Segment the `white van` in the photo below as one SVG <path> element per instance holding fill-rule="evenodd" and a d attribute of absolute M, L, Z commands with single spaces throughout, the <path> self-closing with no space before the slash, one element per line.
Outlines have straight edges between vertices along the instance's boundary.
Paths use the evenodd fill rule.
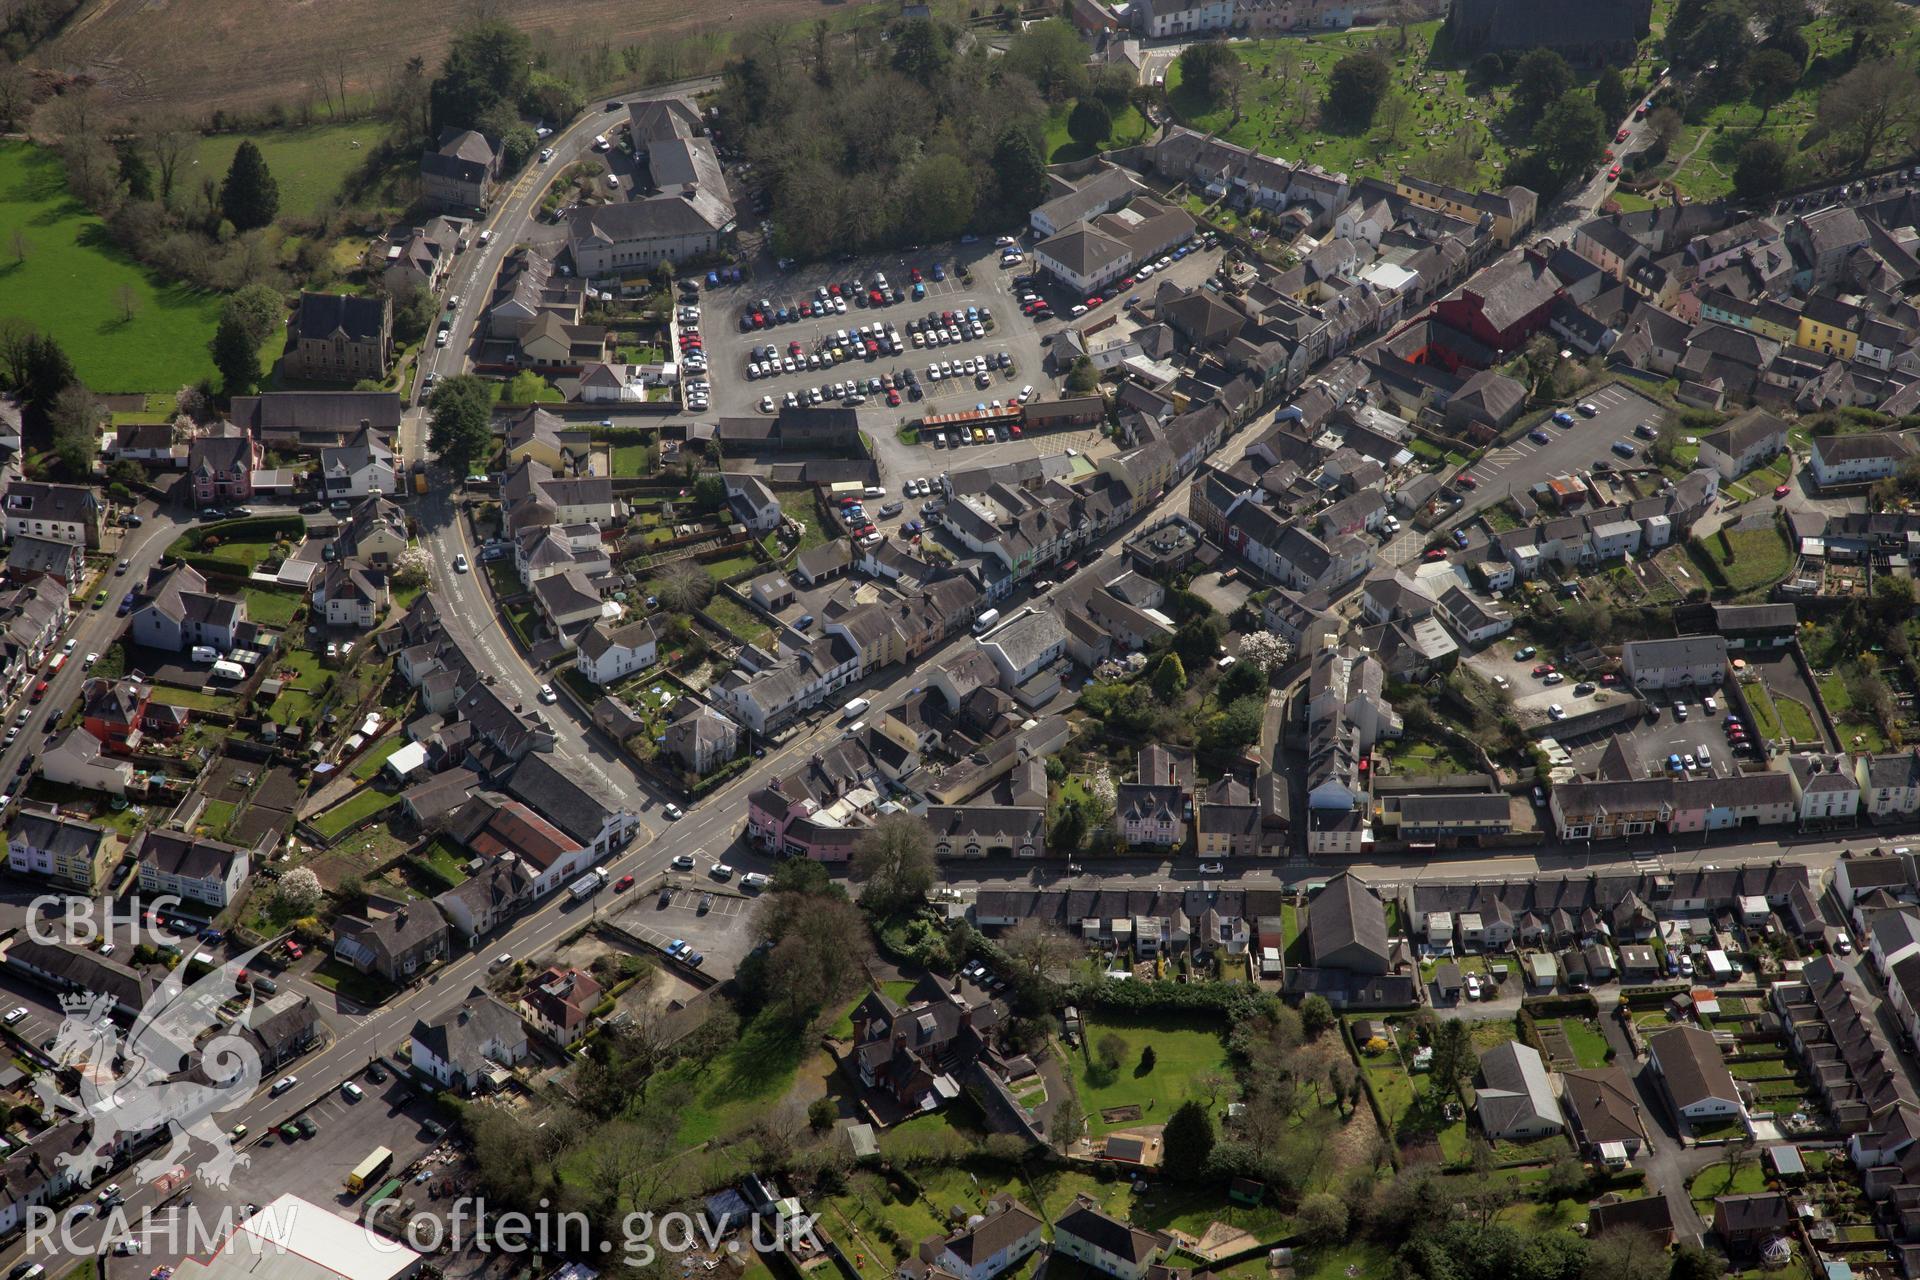
<path fill-rule="evenodd" d="M 742 876 L 740 882 L 742 888 L 756 892 L 763 890 L 770 884 L 770 879 L 767 875 L 757 872 L 749 872 Z"/>
<path fill-rule="evenodd" d="M 848 721 L 855 720 L 869 709 L 871 704 L 869 700 L 863 697 L 856 697 L 842 707 L 842 719 Z"/>
<path fill-rule="evenodd" d="M 191 660 L 198 663 L 210 663 L 219 660 L 220 656 L 218 650 L 210 646 L 199 645 L 191 647 Z"/>
<path fill-rule="evenodd" d="M 990 608 L 981 614 L 973 624 L 972 631 L 976 636 L 984 633 L 1000 620 L 999 610 Z"/>

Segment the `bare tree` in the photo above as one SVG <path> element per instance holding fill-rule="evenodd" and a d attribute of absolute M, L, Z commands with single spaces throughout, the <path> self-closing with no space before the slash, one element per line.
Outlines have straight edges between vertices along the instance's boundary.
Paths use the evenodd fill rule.
<path fill-rule="evenodd" d="M 24 124 L 33 104 L 34 98 L 33 84 L 29 73 L 25 67 L 11 61 L 0 61 L 0 129 L 13 130 Z"/>
<path fill-rule="evenodd" d="M 1376 114 L 1376 122 L 1384 129 L 1386 143 L 1390 146 L 1397 145 L 1400 131 L 1406 124 L 1412 112 L 1412 105 L 1403 93 L 1389 91 L 1380 102 Z"/>
<path fill-rule="evenodd" d="M 11 231 L 9 239 L 9 248 L 15 257 L 17 263 L 24 264 L 32 246 L 23 228 L 17 227 Z"/>
<path fill-rule="evenodd" d="M 1079 946 L 1069 934 L 1034 917 L 1027 917 L 1012 926 L 1001 939 L 1002 949 L 1021 970 L 1033 979 L 1050 979 L 1060 976 L 1081 953 Z"/>
<path fill-rule="evenodd" d="M 197 145 L 197 135 L 179 124 L 178 120 L 162 117 L 150 121 L 142 136 L 143 146 L 158 179 L 160 199 L 170 205 L 180 167 L 191 159 Z"/>
<path fill-rule="evenodd" d="M 129 283 L 123 282 L 115 288 L 115 304 L 122 314 L 122 323 L 130 323 L 134 317 L 140 301 L 137 290 Z"/>

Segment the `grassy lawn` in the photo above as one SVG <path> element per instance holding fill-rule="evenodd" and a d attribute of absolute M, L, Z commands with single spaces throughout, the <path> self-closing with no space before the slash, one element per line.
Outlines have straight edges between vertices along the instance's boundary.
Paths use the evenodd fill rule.
<path fill-rule="evenodd" d="M 1689 1196 L 1709 1219 L 1712 1215 L 1712 1202 L 1717 1196 L 1739 1194 L 1754 1194 L 1766 1190 L 1766 1175 L 1757 1151 L 1753 1156 L 1739 1167 L 1736 1176 L 1729 1177 L 1731 1171 L 1723 1160 L 1709 1166 L 1698 1173 L 1688 1187 Z"/>
<path fill-rule="evenodd" d="M 760 644 L 771 638 L 772 629 L 748 608 L 725 596 L 717 594 L 707 603 L 706 612 L 737 638 L 747 643 Z"/>
<path fill-rule="evenodd" d="M 1492 187 L 1509 158 L 1509 150 L 1493 133 L 1489 122 L 1506 110 L 1510 93 L 1505 84 L 1489 91 L 1432 48 L 1441 23 L 1431 22 L 1409 27 L 1410 44 L 1402 66 L 1394 67 L 1391 87 L 1406 99 L 1409 111 L 1396 131 L 1380 116 L 1372 129 L 1357 133 L 1315 127 L 1318 114 L 1309 108 L 1323 100 L 1334 64 L 1346 54 L 1369 46 L 1381 33 L 1360 30 L 1313 37 L 1237 42 L 1232 46 L 1245 66 L 1238 121 L 1228 103 L 1210 109 L 1203 96 L 1184 86 L 1177 60 L 1167 68 L 1165 86 L 1170 106 L 1180 122 L 1205 132 L 1218 132 L 1229 142 L 1358 176 L 1391 176 L 1412 157 L 1436 149 L 1457 136 L 1480 154 L 1472 161 L 1479 172 L 1479 185 Z M 1389 60 L 1396 59 L 1398 32 L 1387 33 Z M 1283 59 L 1292 57 L 1297 65 L 1289 71 Z"/>
<path fill-rule="evenodd" d="M 390 795 L 370 786 L 361 789 L 342 802 L 312 820 L 312 824 L 318 832 L 330 839 L 335 838 L 361 820 L 383 811 L 397 802 L 397 796 Z"/>
<path fill-rule="evenodd" d="M 617 476 L 644 476 L 652 473 L 653 468 L 654 446 L 642 443 L 608 444 L 611 459 L 612 475 Z"/>
<path fill-rule="evenodd" d="M 385 761 L 395 752 L 408 743 L 408 737 L 403 733 L 393 733 L 375 744 L 356 759 L 350 770 L 352 776 L 363 781 L 369 780 L 378 774 Z"/>
<path fill-rule="evenodd" d="M 226 134 L 199 140 L 197 173 L 224 175 L 242 138 L 250 138 L 258 146 L 278 186 L 282 214 L 304 217 L 322 209 L 337 195 L 345 178 L 366 159 L 368 148 L 378 141 L 376 132 L 362 122 L 260 131 L 252 134 Z"/>
<path fill-rule="evenodd" d="M 1396 774 L 1429 775 L 1440 776 L 1472 772 L 1475 766 L 1447 744 L 1400 739 L 1391 741 L 1388 747 L 1388 758 L 1391 770 Z"/>
<path fill-rule="evenodd" d="M 1755 723 L 1754 727 L 1758 734 L 1767 738 L 1782 738 L 1779 714 L 1771 696 L 1763 684 L 1754 683 L 1744 686 L 1746 698 Z"/>
<path fill-rule="evenodd" d="M 1843 748 L 1881 752 L 1887 749 L 1885 737 L 1871 717 L 1855 708 L 1847 688 L 1846 678 L 1837 672 L 1831 672 L 1820 680 L 1820 694 L 1839 731 Z"/>
<path fill-rule="evenodd" d="M 828 539 L 810 489 L 791 489 L 778 492 L 778 496 L 783 513 L 804 526 L 805 531 L 798 545 L 801 552 L 826 543 Z"/>
<path fill-rule="evenodd" d="M 420 859 L 453 884 L 461 883 L 467 878 L 466 859 L 456 850 L 448 845 L 443 837 L 437 839 L 418 855 Z"/>
<path fill-rule="evenodd" d="M 224 839 L 234 817 L 236 808 L 233 803 L 219 800 L 210 800 L 205 804 L 197 824 L 204 829 L 207 836 L 215 840 Z"/>
<path fill-rule="evenodd" d="M 678 1139 L 689 1146 L 731 1134 L 766 1112 L 791 1086 L 804 1055 L 810 1051 L 810 1043 L 778 1018 L 764 1013 L 744 1028 L 738 1041 L 719 1058 L 709 1063 L 682 1063 L 667 1074 L 688 1080 L 697 1089 L 694 1101 L 683 1116 Z"/>
<path fill-rule="evenodd" d="M 1778 582 L 1793 568 L 1794 556 L 1786 538 L 1777 527 L 1762 529 L 1720 532 L 1687 544 L 1693 562 L 1710 583 L 1736 595 L 1756 591 Z"/>
<path fill-rule="evenodd" d="M 1090 1133 L 1097 1136 L 1138 1124 L 1162 1122 L 1188 1097 L 1188 1082 L 1203 1072 L 1228 1069 L 1225 1045 L 1217 1029 L 1200 1021 L 1170 1018 L 1124 1019 L 1105 1017 L 1087 1019 L 1082 1049 L 1070 1054 L 1070 1069 L 1088 1118 Z M 1107 1035 L 1117 1035 L 1124 1043 L 1117 1069 L 1109 1073 L 1097 1062 L 1098 1046 Z M 1142 1114 L 1137 1118 L 1110 1122 L 1102 1118 L 1102 1110 L 1129 1105 L 1139 1105 Z M 1151 1043 L 1156 1059 L 1151 1071 L 1140 1072 L 1141 1050 Z"/>
<path fill-rule="evenodd" d="M 705 563 L 705 567 L 717 583 L 745 572 L 759 567 L 759 562 L 748 550 L 735 555 Z"/>
<path fill-rule="evenodd" d="M 1591 1069 L 1603 1068 L 1609 1060 L 1609 1046 L 1603 1034 L 1593 1023 L 1585 1019 L 1571 1018 L 1563 1021 L 1561 1025 L 1581 1067 Z"/>
<path fill-rule="evenodd" d="M 264 626 L 283 628 L 291 624 L 295 613 L 303 603 L 297 594 L 287 591 L 249 586 L 242 593 L 246 601 L 249 619 Z"/>
<path fill-rule="evenodd" d="M 203 690 L 191 690 L 163 684 L 154 684 L 152 699 L 165 705 L 201 710 L 224 712 L 232 707 L 232 698 Z"/>
<path fill-rule="evenodd" d="M 1810 709 L 1796 699 L 1779 694 L 1774 700 L 1776 710 L 1779 716 L 1782 730 L 1788 736 L 1799 742 L 1819 742 L 1822 736 L 1817 729 Z M 1878 736 L 1877 729 L 1873 733 Z"/>
<path fill-rule="evenodd" d="M 1054 109 L 1049 117 L 1043 150 L 1050 163 L 1066 163 L 1083 159 L 1097 151 L 1135 144 L 1143 139 L 1150 129 L 1147 123 L 1131 105 L 1112 117 L 1112 124 L 1107 139 L 1091 146 L 1073 140 L 1068 131 L 1068 119 L 1075 104 L 1064 104 Z"/>
<path fill-rule="evenodd" d="M 102 223 L 68 195 L 61 163 L 51 152 L 23 143 L 0 143 L 0 292 L 0 314 L 25 316 L 56 338 L 70 357 L 82 382 L 99 392 L 170 391 L 183 384 L 215 376 L 208 347 L 221 301 L 218 295 L 154 281 L 145 270 L 109 243 Z M 10 240 L 16 228 L 24 232 L 28 248 L 24 262 L 15 259 Z M 132 289 L 133 316 L 126 320 L 118 296 L 123 285 Z"/>
<path fill-rule="evenodd" d="M 1307 942 L 1299 908 L 1289 902 L 1282 905 L 1283 935 L 1284 943 L 1283 960 L 1288 964 L 1304 965 L 1308 963 Z"/>

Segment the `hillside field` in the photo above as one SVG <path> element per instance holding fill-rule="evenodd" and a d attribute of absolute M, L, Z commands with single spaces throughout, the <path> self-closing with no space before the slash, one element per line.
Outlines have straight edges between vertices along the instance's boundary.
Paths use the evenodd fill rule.
<path fill-rule="evenodd" d="M 207 344 L 217 321 L 220 296 L 176 285 L 159 284 L 108 241 L 103 224 L 67 193 L 62 163 L 50 152 L 24 143 L 0 142 L 0 316 L 22 316 L 54 335 L 70 356 L 82 380 L 97 392 L 171 391 L 183 384 L 214 375 Z M 132 286 L 136 301 L 132 320 L 124 320 L 117 294 L 124 283 Z M 25 261 L 17 260 L 12 243 L 16 228 L 24 231 L 28 244 Z"/>

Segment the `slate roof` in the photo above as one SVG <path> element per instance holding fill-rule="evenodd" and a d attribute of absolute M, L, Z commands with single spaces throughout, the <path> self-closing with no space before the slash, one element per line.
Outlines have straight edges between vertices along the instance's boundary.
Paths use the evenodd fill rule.
<path fill-rule="evenodd" d="M 1384 969 L 1390 960 L 1390 947 L 1384 903 L 1372 889 L 1350 873 L 1343 872 L 1333 876 L 1308 904 L 1308 927 L 1309 951 L 1317 963 L 1343 948 L 1358 946 L 1378 957 Z"/>

